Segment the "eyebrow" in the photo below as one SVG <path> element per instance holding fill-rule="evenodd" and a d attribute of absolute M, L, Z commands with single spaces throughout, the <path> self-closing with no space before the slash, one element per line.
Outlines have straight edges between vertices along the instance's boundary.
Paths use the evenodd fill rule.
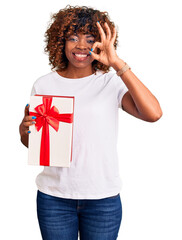
<path fill-rule="evenodd" d="M 93 37 L 95 37 L 93 35 L 90 35 L 86 36 L 86 38 Z"/>
<path fill-rule="evenodd" d="M 94 39 L 94 35 L 87 35 L 86 38 L 88 38 L 93 37 Z M 78 35 L 76 34 L 72 34 L 74 35 L 78 37 Z"/>

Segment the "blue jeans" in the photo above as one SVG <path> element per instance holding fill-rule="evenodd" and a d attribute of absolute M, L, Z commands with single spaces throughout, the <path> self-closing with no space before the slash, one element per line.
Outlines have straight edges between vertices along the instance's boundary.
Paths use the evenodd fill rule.
<path fill-rule="evenodd" d="M 84 199 L 79 200 L 75 199 L 69 199 L 51 196 L 47 194 L 41 192 L 37 189 L 37 215 L 41 233 L 43 240 L 78 240 L 78 231 L 80 236 L 80 240 L 116 240 L 118 235 L 122 217 L 122 205 L 120 197 L 120 194 L 114 196 L 101 199 Z"/>

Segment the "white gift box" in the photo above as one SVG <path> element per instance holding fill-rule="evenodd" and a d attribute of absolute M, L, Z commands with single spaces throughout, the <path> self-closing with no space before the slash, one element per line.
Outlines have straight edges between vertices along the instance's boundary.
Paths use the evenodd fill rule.
<path fill-rule="evenodd" d="M 40 95 L 35 95 L 30 97 L 29 115 L 37 117 L 33 121 L 37 122 L 29 127 L 30 133 L 29 133 L 28 156 L 28 164 L 31 165 L 56 166 L 57 167 L 70 167 L 70 163 L 72 160 L 72 154 L 73 132 L 74 108 L 74 102 L 75 98 L 71 96 L 62 96 Z"/>

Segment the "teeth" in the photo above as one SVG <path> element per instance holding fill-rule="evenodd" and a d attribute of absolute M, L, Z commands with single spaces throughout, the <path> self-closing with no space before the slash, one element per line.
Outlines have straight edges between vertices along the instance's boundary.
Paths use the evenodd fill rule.
<path fill-rule="evenodd" d="M 87 57 L 87 55 L 78 54 L 74 54 L 78 57 Z"/>

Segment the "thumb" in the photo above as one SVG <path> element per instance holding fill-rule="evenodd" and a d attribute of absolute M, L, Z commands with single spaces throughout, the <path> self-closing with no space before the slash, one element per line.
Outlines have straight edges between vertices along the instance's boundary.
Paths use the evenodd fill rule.
<path fill-rule="evenodd" d="M 91 54 L 92 58 L 98 60 L 98 62 L 100 58 L 99 54 L 97 54 L 93 51 L 99 52 L 97 50 L 99 49 L 101 52 L 102 48 L 102 43 L 98 42 L 95 42 L 92 46 L 91 51 L 88 52 Z"/>
<path fill-rule="evenodd" d="M 24 113 L 26 117 L 27 116 L 29 115 L 29 106 L 31 105 L 27 104 L 25 107 Z"/>
<path fill-rule="evenodd" d="M 89 51 L 90 54 L 92 58 L 99 61 L 99 55 L 93 52 L 94 51 Z"/>

